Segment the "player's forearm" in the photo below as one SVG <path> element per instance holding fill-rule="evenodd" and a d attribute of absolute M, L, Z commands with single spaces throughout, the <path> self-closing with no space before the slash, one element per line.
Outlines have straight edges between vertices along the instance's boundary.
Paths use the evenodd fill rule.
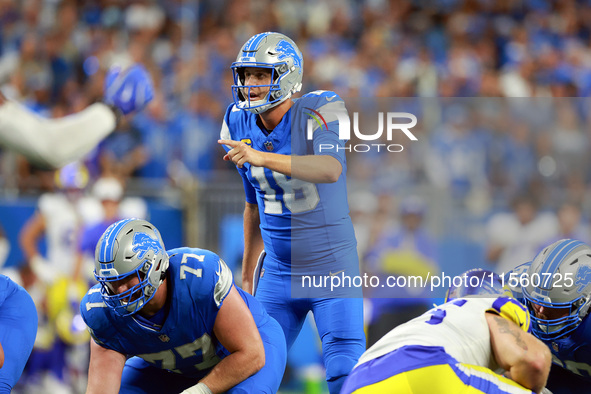
<path fill-rule="evenodd" d="M 118 393 L 120 388 L 122 371 L 126 360 L 126 356 L 120 353 L 102 347 L 91 339 L 91 352 L 88 377 L 87 388 L 86 394 L 114 394 Z"/>
<path fill-rule="evenodd" d="M 331 156 L 323 155 L 308 155 L 302 156 L 292 155 L 285 155 L 265 152 L 263 155 L 265 162 L 264 167 L 291 177 L 312 183 L 333 183 L 337 181 L 342 171 L 342 166 L 336 159 Z"/>
<path fill-rule="evenodd" d="M 101 103 L 94 104 L 79 113 L 56 119 L 47 119 L 39 116 L 17 102 L 9 101 L 0 106 L 0 143 L 9 147 L 22 154 L 35 163 L 52 168 L 58 168 L 72 161 L 82 157 L 96 146 L 98 142 L 114 130 L 116 123 L 116 117 L 113 111 L 107 106 Z"/>
<path fill-rule="evenodd" d="M 333 183 L 338 180 L 342 172 L 342 166 L 340 162 L 332 156 L 324 155 L 309 155 L 305 156 L 293 156 L 292 165 L 292 177 L 312 183 Z"/>
<path fill-rule="evenodd" d="M 24 226 L 19 235 L 19 243 L 25 257 L 29 261 L 39 254 L 37 246 L 37 242 L 44 231 L 45 226 L 43 217 L 37 212 Z"/>
<path fill-rule="evenodd" d="M 514 381 L 528 388 L 537 393 L 541 392 L 544 387 L 545 387 L 551 363 L 551 355 L 549 350 L 544 344 L 544 347 L 533 347 L 524 355 L 523 359 L 514 365 L 509 370 L 509 374 Z"/>
<path fill-rule="evenodd" d="M 263 249 L 264 248 L 259 226 L 260 226 L 260 219 L 257 205 L 246 203 L 244 214 L 244 241 L 245 241 L 242 272 L 242 277 L 243 289 L 252 294 L 252 280 L 258 257 Z"/>
<path fill-rule="evenodd" d="M 220 393 L 224 392 L 238 384 L 257 372 L 265 365 L 265 358 L 264 351 L 258 351 L 253 348 L 235 352 L 220 361 L 204 379 L 200 380 L 214 393 Z"/>
<path fill-rule="evenodd" d="M 491 337 L 491 345 L 495 359 L 500 367 L 508 371 L 511 378 L 516 382 L 533 391 L 538 392 L 542 390 L 545 385 L 551 365 L 551 355 L 547 346 L 532 335 L 523 331 L 514 323 L 509 321 L 502 317 L 492 313 L 486 313 L 486 319 L 488 323 Z"/>

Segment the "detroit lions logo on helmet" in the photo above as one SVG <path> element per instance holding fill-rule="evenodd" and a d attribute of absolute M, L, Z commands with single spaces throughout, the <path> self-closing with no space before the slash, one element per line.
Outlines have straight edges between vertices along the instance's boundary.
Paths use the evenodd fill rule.
<path fill-rule="evenodd" d="M 578 286 L 577 291 L 578 292 L 582 292 L 591 282 L 591 267 L 590 267 L 586 265 L 581 265 L 578 269 L 576 273 L 576 278 L 575 285 Z"/>
<path fill-rule="evenodd" d="M 162 247 L 157 239 L 152 238 L 148 234 L 140 232 L 134 233 L 132 251 L 135 252 L 139 252 L 137 258 L 142 259 L 149 250 L 153 250 L 155 255 L 163 251 Z"/>
<path fill-rule="evenodd" d="M 299 73 L 303 72 L 302 71 L 302 60 L 301 58 L 292 44 L 285 40 L 281 40 L 274 49 L 279 52 L 278 56 L 278 60 L 285 60 L 286 58 L 291 57 L 295 66 L 298 68 Z"/>

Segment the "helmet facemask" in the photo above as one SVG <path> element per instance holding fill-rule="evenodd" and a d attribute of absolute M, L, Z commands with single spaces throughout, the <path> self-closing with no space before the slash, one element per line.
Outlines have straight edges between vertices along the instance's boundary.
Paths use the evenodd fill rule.
<path fill-rule="evenodd" d="M 288 68 L 286 63 L 281 63 L 277 65 L 254 63 L 252 65 L 243 63 L 233 63 L 232 68 L 234 80 L 234 85 L 232 85 L 232 90 L 234 101 L 240 109 L 245 109 L 257 114 L 264 112 L 291 97 L 291 92 L 283 95 L 280 84 L 281 78 L 286 75 Z M 271 84 L 259 85 L 245 85 L 245 78 L 244 76 L 246 68 L 262 68 L 271 70 Z M 269 89 L 265 97 L 259 100 L 251 101 L 249 97 L 253 88 Z M 280 70 L 286 70 L 283 72 Z"/>
<path fill-rule="evenodd" d="M 148 280 L 150 271 L 154 265 L 147 262 L 131 272 L 121 275 L 110 277 L 102 277 L 95 275 L 95 277 L 101 285 L 101 295 L 105 303 L 111 308 L 120 316 L 130 315 L 134 314 L 138 311 L 154 297 L 157 287 L 153 286 Z M 117 294 L 114 283 L 123 280 L 132 280 L 133 275 L 138 278 L 138 283 L 121 293 Z"/>
<path fill-rule="evenodd" d="M 532 331 L 536 337 L 542 340 L 553 340 L 558 339 L 569 334 L 577 328 L 586 314 L 588 307 L 588 303 L 584 297 L 580 297 L 572 301 L 560 303 L 558 302 L 549 302 L 541 300 L 540 297 L 533 296 L 528 293 L 527 289 L 524 289 L 524 295 L 528 309 L 530 313 Z M 536 316 L 536 310 L 534 304 L 545 308 L 560 309 L 568 309 L 566 315 L 560 317 L 548 319 L 541 318 Z"/>

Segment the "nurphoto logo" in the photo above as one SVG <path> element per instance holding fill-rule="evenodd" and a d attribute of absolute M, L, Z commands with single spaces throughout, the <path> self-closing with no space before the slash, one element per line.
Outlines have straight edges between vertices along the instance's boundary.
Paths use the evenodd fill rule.
<path fill-rule="evenodd" d="M 367 134 L 360 131 L 359 120 L 359 112 L 353 112 L 353 133 L 359 140 L 366 141 L 375 141 L 381 139 L 385 129 L 387 142 L 391 142 L 395 133 L 402 132 L 410 141 L 417 141 L 416 136 L 409 130 L 417 125 L 417 119 L 415 115 L 407 112 L 378 112 L 378 128 L 376 132 L 372 134 Z M 339 129 L 339 139 L 347 141 L 351 139 L 351 124 L 349 115 L 346 110 L 326 112 L 324 116 L 319 112 L 311 108 L 306 107 L 307 113 L 310 117 L 307 121 L 307 139 L 312 140 L 314 132 L 321 131 L 328 131 L 328 123 L 325 117 L 329 117 L 330 121 L 337 120 Z M 403 145 L 394 143 L 365 143 L 351 144 L 347 146 L 342 146 L 324 143 L 319 146 L 321 152 L 331 151 L 366 152 L 373 150 L 379 151 L 383 149 L 389 152 L 401 152 L 405 149 Z M 407 120 L 407 122 L 400 122 L 401 118 Z"/>

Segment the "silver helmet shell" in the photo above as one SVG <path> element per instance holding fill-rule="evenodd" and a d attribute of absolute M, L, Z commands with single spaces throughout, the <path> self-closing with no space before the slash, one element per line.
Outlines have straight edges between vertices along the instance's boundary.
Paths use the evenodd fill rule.
<path fill-rule="evenodd" d="M 303 57 L 296 44 L 288 37 L 282 34 L 273 32 L 264 32 L 251 37 L 241 48 L 236 60 L 231 67 L 233 72 L 234 82 L 232 89 L 234 101 L 237 107 L 258 114 L 276 106 L 288 99 L 302 88 L 303 66 Z M 267 85 L 245 85 L 244 68 L 268 68 L 271 72 L 271 83 Z M 257 87 L 270 89 L 265 99 L 250 101 L 250 89 Z"/>
<path fill-rule="evenodd" d="M 104 232 L 97 244 L 95 255 L 95 277 L 101 286 L 101 295 L 107 306 L 120 316 L 132 315 L 138 311 L 153 298 L 158 288 L 164 280 L 169 263 L 169 259 L 160 234 L 154 225 L 144 220 L 138 219 L 124 219 L 113 224 Z M 118 294 L 113 283 L 126 279 L 135 274 L 140 282 L 123 292 Z"/>

